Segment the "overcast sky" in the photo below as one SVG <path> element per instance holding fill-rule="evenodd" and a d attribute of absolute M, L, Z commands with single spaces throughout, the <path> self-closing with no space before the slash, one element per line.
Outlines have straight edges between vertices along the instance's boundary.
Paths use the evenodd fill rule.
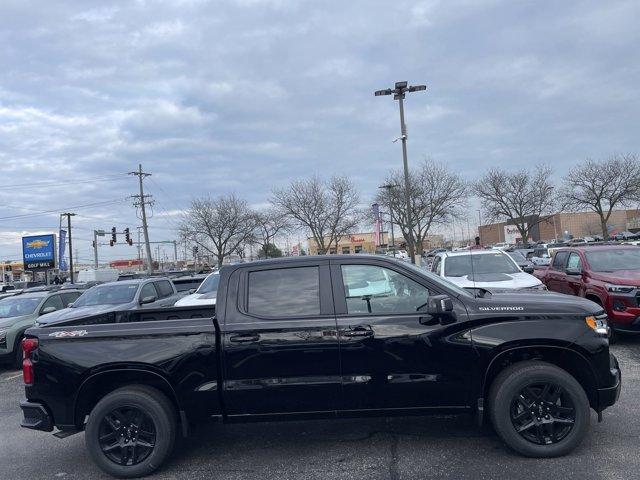
<path fill-rule="evenodd" d="M 137 192 L 136 178 L 124 175 L 140 164 L 153 175 L 145 185 L 157 201 L 152 220 L 151 240 L 174 240 L 176 214 L 195 197 L 236 192 L 258 207 L 266 202 L 272 189 L 304 175 L 346 174 L 358 185 L 364 203 L 370 203 L 387 169 L 401 167 L 400 143 L 391 143 L 399 134 L 397 103 L 389 97 L 373 97 L 373 92 L 401 80 L 428 84 L 428 91 L 409 95 L 406 105 L 411 165 L 428 156 L 473 179 L 494 164 L 516 170 L 542 161 L 553 166 L 557 177 L 586 157 L 601 158 L 616 152 L 637 152 L 640 114 L 640 1 L 434 1 L 409 2 L 268 0 L 62 1 L 1 0 L 0 15 L 0 260 L 21 258 L 20 236 L 26 233 L 56 231 L 59 212 L 71 210 L 82 215 L 73 219 L 81 261 L 91 261 L 91 230 L 140 225 L 128 196 Z M 135 258 L 135 247 L 102 247 L 101 259 Z"/>

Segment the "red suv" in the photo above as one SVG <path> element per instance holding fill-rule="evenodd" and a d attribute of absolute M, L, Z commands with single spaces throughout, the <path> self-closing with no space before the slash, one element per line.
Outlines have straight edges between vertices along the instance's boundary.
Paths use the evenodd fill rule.
<path fill-rule="evenodd" d="M 550 265 L 544 269 L 538 269 L 533 273 L 552 291 L 584 297 L 603 306 L 615 331 L 634 333 L 640 333 L 640 247 L 626 245 L 594 245 L 586 246 L 561 248 L 555 251 Z"/>

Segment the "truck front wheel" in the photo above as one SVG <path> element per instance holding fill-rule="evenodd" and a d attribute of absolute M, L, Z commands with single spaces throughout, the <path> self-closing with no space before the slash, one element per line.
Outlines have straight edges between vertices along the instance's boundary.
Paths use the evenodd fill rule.
<path fill-rule="evenodd" d="M 588 431 L 590 418 L 589 402 L 583 389 L 576 379 L 564 370 L 551 364 L 537 361 L 515 363 L 500 373 L 492 385 L 489 397 L 491 418 L 496 431 L 506 444 L 514 450 L 526 456 L 535 457 L 554 457 L 567 454 L 580 444 Z"/>
<path fill-rule="evenodd" d="M 90 413 L 85 432 L 85 442 L 90 455 L 98 466 L 108 474 L 121 478 L 141 477 L 150 474 L 161 465 L 172 451 L 176 435 L 176 417 L 174 408 L 165 395 L 156 389 L 144 386 L 132 386 L 118 389 L 110 393 L 100 400 Z"/>

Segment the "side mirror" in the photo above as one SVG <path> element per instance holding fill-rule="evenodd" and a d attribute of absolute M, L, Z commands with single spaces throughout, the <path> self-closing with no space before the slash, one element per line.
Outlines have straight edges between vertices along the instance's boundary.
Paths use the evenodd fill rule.
<path fill-rule="evenodd" d="M 68 304 L 67 307 L 68 308 L 73 308 L 74 303 L 72 302 Z"/>
<path fill-rule="evenodd" d="M 455 322 L 455 317 L 453 314 L 453 300 L 447 295 L 436 295 L 429 297 L 428 302 L 422 310 L 428 315 L 419 319 L 420 323 L 426 325 L 432 325 L 439 323 L 443 325 Z"/>
<path fill-rule="evenodd" d="M 525 266 L 523 269 L 524 272 L 529 274 L 533 274 L 534 272 L 534 267 L 532 266 Z"/>
<path fill-rule="evenodd" d="M 156 301 L 157 300 L 156 296 L 150 295 L 152 296 L 147 296 L 140 299 L 140 304 L 142 305 L 152 303 Z"/>
<path fill-rule="evenodd" d="M 189 294 L 194 294 L 196 291 L 196 289 L 190 289 L 189 292 Z"/>
<path fill-rule="evenodd" d="M 41 315 L 42 315 L 54 312 L 57 310 L 56 307 L 51 306 L 45 308 L 41 311 Z"/>
<path fill-rule="evenodd" d="M 566 270 L 566 274 L 569 275 L 574 276 L 578 276 L 582 275 L 582 270 L 579 268 L 567 268 Z"/>

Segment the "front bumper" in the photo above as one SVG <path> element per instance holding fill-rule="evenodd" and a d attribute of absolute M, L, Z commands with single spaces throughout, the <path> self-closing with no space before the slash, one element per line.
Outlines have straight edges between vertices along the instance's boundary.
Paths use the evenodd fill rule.
<path fill-rule="evenodd" d="M 599 412 L 615 404 L 619 398 L 621 390 L 621 373 L 617 359 L 613 354 L 610 354 L 610 366 L 611 374 L 615 381 L 614 385 L 610 387 L 600 388 L 598 390 L 598 402 Z"/>
<path fill-rule="evenodd" d="M 53 419 L 44 405 L 36 402 L 22 401 L 20 404 L 24 417 L 21 423 L 21 427 L 49 432 L 53 430 Z"/>

